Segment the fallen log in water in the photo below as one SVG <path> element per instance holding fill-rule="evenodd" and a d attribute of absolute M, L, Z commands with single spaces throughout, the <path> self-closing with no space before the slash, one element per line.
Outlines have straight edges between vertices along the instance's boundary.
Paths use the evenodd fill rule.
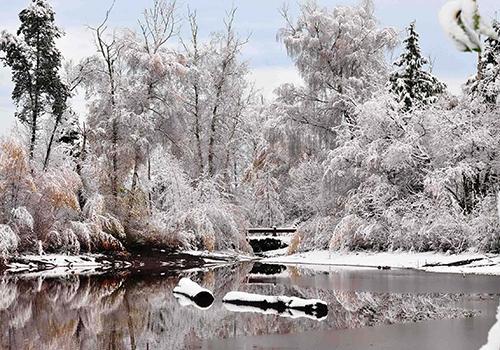
<path fill-rule="evenodd" d="M 326 319 L 328 312 L 328 306 L 324 301 L 317 299 L 302 299 L 297 297 L 277 296 L 268 296 L 234 291 L 226 294 L 223 300 L 224 305 L 229 311 L 238 312 L 253 312 L 265 314 L 273 314 L 285 317 L 295 318 L 304 317 L 320 321 Z"/>
<path fill-rule="evenodd" d="M 194 306 L 199 308 L 203 310 L 209 309 L 212 305 L 214 301 L 214 296 L 209 290 L 202 287 L 188 278 L 182 278 L 172 292 L 182 306 Z"/>

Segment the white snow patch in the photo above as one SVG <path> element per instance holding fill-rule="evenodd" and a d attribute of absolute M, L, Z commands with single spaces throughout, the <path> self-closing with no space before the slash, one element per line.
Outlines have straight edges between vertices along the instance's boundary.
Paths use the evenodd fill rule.
<path fill-rule="evenodd" d="M 496 350 L 500 349 L 500 303 L 499 306 L 497 316 L 497 321 L 492 327 L 489 332 L 487 344 L 480 348 L 480 350 Z"/>

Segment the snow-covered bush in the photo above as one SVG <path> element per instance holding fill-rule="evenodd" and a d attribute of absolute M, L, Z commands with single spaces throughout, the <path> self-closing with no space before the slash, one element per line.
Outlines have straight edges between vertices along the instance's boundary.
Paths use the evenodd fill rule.
<path fill-rule="evenodd" d="M 21 249 L 29 248 L 34 246 L 35 241 L 34 228 L 34 219 L 25 207 L 19 207 L 11 210 L 11 217 L 10 221 L 12 226 L 17 234 L 20 240 L 19 244 Z"/>
<path fill-rule="evenodd" d="M 335 226 L 329 244 L 329 248 L 332 250 L 341 250 L 356 247 L 355 238 L 357 232 L 361 228 L 366 225 L 366 221 L 356 215 L 352 214 L 342 218 Z"/>
<path fill-rule="evenodd" d="M 26 154 L 23 145 L 19 142 L 12 139 L 8 139 L 0 142 L 0 190 L 2 193 L 0 200 L 0 215 L 4 222 L 8 221 L 13 210 L 21 206 L 23 200 L 36 190 L 35 182 L 31 173 Z"/>
<path fill-rule="evenodd" d="M 297 249 L 302 251 L 314 249 L 328 249 L 329 239 L 333 228 L 338 220 L 337 218 L 329 216 L 317 216 L 299 226 L 296 235 L 299 239 L 300 245 Z"/>
<path fill-rule="evenodd" d="M 147 233 L 133 238 L 138 244 L 150 246 L 166 247 L 175 249 L 181 247 L 185 248 L 213 250 L 235 249 L 243 251 L 249 251 L 249 246 L 246 241 L 244 235 L 247 222 L 239 208 L 224 195 L 224 189 L 217 181 L 210 179 L 201 179 L 195 184 L 190 183 L 189 176 L 184 172 L 180 163 L 166 150 L 159 148 L 152 154 L 152 163 L 150 189 L 152 204 L 152 219 L 148 226 Z"/>
<path fill-rule="evenodd" d="M 31 232 L 34 228 L 34 222 L 33 218 L 26 208 L 24 207 L 19 207 L 17 208 L 12 210 L 11 217 L 12 222 L 16 225 L 19 230 L 31 230 Z"/>
<path fill-rule="evenodd" d="M 95 194 L 87 200 L 85 205 L 82 210 L 82 214 L 88 221 L 96 226 L 98 230 L 110 235 L 115 238 L 119 240 L 124 241 L 126 237 L 124 228 L 122 224 L 118 219 L 108 212 L 106 210 L 105 201 L 103 196 L 99 194 Z"/>
<path fill-rule="evenodd" d="M 238 211 L 240 210 L 211 191 L 206 192 L 207 183 L 202 183 L 192 194 L 190 204 L 167 211 L 158 211 L 156 219 L 159 230 L 165 238 L 157 237 L 158 242 L 150 241 L 150 238 L 146 237 L 150 244 L 169 242 L 180 244 L 186 248 L 212 250 L 220 250 L 235 249 L 243 251 L 250 251 L 244 235 L 246 221 Z"/>
<path fill-rule="evenodd" d="M 0 260 L 6 258 L 10 254 L 15 253 L 18 247 L 19 239 L 13 230 L 7 225 L 0 225 Z"/>

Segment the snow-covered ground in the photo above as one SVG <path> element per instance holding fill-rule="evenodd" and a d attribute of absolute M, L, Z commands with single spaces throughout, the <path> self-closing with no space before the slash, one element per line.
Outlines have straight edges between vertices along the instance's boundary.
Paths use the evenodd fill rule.
<path fill-rule="evenodd" d="M 261 262 L 266 263 L 272 263 L 288 265 L 307 265 L 313 269 L 321 270 L 327 267 L 332 266 L 351 268 L 391 268 L 414 269 L 431 272 L 473 274 L 500 275 L 500 256 L 496 255 L 473 253 L 466 254 L 450 255 L 434 253 L 418 253 L 396 252 L 379 253 L 359 252 L 360 253 L 346 252 L 315 251 L 311 252 L 303 253 L 287 256 L 276 256 L 263 259 Z"/>

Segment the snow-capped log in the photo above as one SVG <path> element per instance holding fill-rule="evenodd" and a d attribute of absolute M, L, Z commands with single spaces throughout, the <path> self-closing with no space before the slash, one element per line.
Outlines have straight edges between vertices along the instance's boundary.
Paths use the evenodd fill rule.
<path fill-rule="evenodd" d="M 293 318 L 305 317 L 320 321 L 326 319 L 328 312 L 328 306 L 324 301 L 317 299 L 302 299 L 297 297 L 277 296 L 268 296 L 242 292 L 233 291 L 226 294 L 222 301 L 227 310 L 234 312 L 250 312 L 274 315 Z"/>
<path fill-rule="evenodd" d="M 199 308 L 203 310 L 209 309 L 212 305 L 214 301 L 214 296 L 209 290 L 202 287 L 188 278 L 182 278 L 174 289 L 173 291 L 174 295 L 182 306 L 194 306 Z"/>

